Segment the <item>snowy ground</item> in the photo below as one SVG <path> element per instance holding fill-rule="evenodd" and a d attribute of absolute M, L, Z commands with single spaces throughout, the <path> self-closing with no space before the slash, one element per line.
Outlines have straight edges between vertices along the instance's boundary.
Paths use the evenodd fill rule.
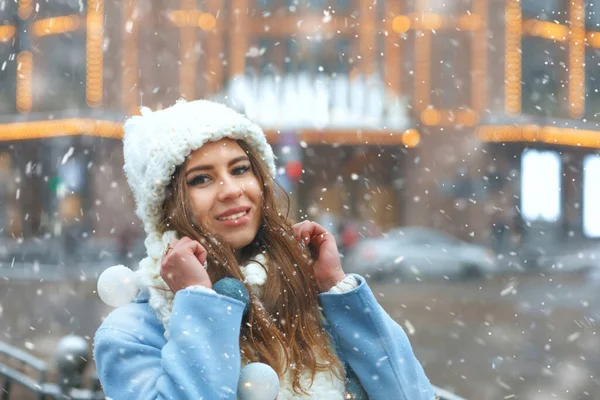
<path fill-rule="evenodd" d="M 373 290 L 383 306 L 407 330 L 417 354 L 433 383 L 470 399 L 592 399 L 600 398 L 600 380 L 596 374 L 600 366 L 600 336 L 596 333 L 600 318 L 600 282 L 583 275 L 562 275 L 534 276 L 530 275 L 464 283 L 448 283 L 438 282 L 403 284 L 393 283 L 373 285 Z M 12 343 L 50 360 L 56 343 L 61 336 L 72 332 L 90 338 L 101 319 L 109 310 L 95 295 L 93 279 L 84 280 L 80 278 L 69 283 L 23 281 L 6 278 L 0 282 L 0 340 Z"/>

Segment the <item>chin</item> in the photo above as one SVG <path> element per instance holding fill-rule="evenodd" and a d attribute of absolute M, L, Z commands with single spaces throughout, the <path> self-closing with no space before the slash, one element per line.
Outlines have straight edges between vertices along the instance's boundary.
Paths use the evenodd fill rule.
<path fill-rule="evenodd" d="M 243 248 L 252 242 L 256 236 L 256 232 L 248 230 L 247 231 L 234 234 L 232 238 L 225 236 L 224 238 L 227 242 L 234 250 L 238 250 Z"/>

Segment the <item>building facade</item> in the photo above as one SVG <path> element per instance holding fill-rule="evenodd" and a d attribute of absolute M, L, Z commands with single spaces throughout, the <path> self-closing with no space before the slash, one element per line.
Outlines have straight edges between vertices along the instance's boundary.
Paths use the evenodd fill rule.
<path fill-rule="evenodd" d="M 67 0 L 37 3 L 23 0 L 0 2 L 0 92 L 0 165 L 3 182 L 1 219 L 7 239 L 65 234 L 110 239 L 140 231 L 122 172 L 120 140 L 122 119 L 138 112 L 140 106 L 160 109 L 182 99 L 208 98 L 224 102 L 246 114 L 264 127 L 279 156 L 279 180 L 291 195 L 293 216 L 327 220 L 334 231 L 343 221 L 354 220 L 365 237 L 401 225 L 432 225 L 468 240 L 489 244 L 537 237 L 530 228 L 554 232 L 546 237 L 595 237 L 598 224 L 596 194 L 582 183 L 595 177 L 584 171 L 595 171 L 600 140 L 597 123 L 600 119 L 600 7 L 586 0 L 395 0 L 152 0 Z M 528 183 L 530 171 L 548 172 L 548 184 Z"/>

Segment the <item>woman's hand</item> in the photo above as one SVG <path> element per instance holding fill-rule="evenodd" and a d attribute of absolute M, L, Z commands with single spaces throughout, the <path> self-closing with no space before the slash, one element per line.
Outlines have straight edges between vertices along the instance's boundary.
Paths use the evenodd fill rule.
<path fill-rule="evenodd" d="M 199 285 L 212 289 L 212 283 L 204 266 L 207 258 L 207 250 L 198 242 L 193 240 L 188 237 L 184 237 L 179 240 L 175 239 L 170 242 L 171 247 L 162 258 L 160 275 L 173 293 L 190 286 Z"/>
<path fill-rule="evenodd" d="M 316 259 L 313 266 L 313 271 L 316 284 L 320 292 L 326 292 L 347 276 L 343 272 L 339 253 L 335 238 L 320 225 L 311 221 L 303 221 L 292 226 L 294 237 L 300 242 L 306 245 L 311 245 L 316 251 Z"/>

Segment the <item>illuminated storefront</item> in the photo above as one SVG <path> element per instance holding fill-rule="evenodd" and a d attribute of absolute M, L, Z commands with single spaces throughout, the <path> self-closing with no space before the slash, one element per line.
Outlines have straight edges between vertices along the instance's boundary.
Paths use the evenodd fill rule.
<path fill-rule="evenodd" d="M 399 224 L 434 225 L 470 240 L 488 242 L 495 220 L 520 219 L 506 193 L 519 197 L 518 184 L 490 185 L 489 177 L 520 175 L 522 154 L 527 148 L 563 153 L 561 171 L 579 169 L 576 179 L 583 179 L 583 163 L 600 145 L 595 123 L 599 118 L 600 12 L 595 4 L 581 0 L 459 0 L 445 3 L 428 0 L 377 1 L 365 0 L 228 0 L 156 2 L 144 0 L 33 3 L 21 0 L 0 9 L 0 52 L 3 62 L 0 72 L 0 133 L 4 169 L 14 168 L 41 189 L 27 195 L 46 199 L 43 210 L 8 208 L 5 219 L 26 221 L 11 232 L 34 234 L 38 226 L 63 208 L 55 202 L 56 183 L 63 156 L 73 148 L 72 159 L 85 168 L 81 198 L 63 209 L 91 209 L 85 216 L 68 213 L 104 235 L 123 230 L 134 218 L 98 218 L 132 209 L 132 204 L 114 204 L 127 190 L 119 170 L 121 124 L 125 116 L 135 114 L 141 105 L 159 109 L 183 97 L 189 99 L 204 97 L 227 102 L 264 126 L 282 161 L 280 179 L 292 193 L 299 216 L 330 212 L 340 219 L 360 218 L 386 229 Z M 584 230 L 573 221 L 597 213 L 579 208 L 560 211 L 560 222 L 570 230 Z M 561 190 L 565 204 L 582 203 L 585 190 Z M 40 160 L 29 175 L 25 174 L 29 160 Z M 34 147 L 40 140 L 47 147 L 39 154 Z M 513 210 L 499 217 L 497 209 Z"/>

